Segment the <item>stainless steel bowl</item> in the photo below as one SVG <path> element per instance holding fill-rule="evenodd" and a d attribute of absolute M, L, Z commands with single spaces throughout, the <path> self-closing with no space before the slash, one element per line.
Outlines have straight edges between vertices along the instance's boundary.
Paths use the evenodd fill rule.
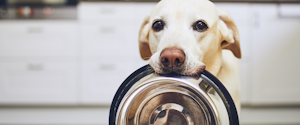
<path fill-rule="evenodd" d="M 238 125 L 239 123 L 237 112 L 231 96 L 221 82 L 207 71 L 205 71 L 196 76 L 184 76 L 172 74 L 166 75 L 162 75 L 156 74 L 150 66 L 146 65 L 133 73 L 123 82 L 116 93 L 111 106 L 109 120 L 109 125 Z"/>

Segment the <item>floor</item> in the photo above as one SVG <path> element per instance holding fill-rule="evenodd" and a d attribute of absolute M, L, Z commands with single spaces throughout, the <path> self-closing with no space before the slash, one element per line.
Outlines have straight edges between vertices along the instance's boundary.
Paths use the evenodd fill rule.
<path fill-rule="evenodd" d="M 2 106 L 0 109 L 0 125 L 108 125 L 109 106 L 76 106 L 46 107 L 20 107 Z M 241 113 L 240 117 L 240 121 L 241 125 L 300 125 L 300 107 L 243 107 Z"/>

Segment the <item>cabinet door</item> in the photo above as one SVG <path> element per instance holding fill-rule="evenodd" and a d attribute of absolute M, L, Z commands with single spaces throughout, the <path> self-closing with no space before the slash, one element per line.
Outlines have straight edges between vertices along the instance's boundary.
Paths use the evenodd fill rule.
<path fill-rule="evenodd" d="M 36 21 L 33 20 L 29 21 L 0 21 L 0 56 L 74 56 L 77 54 L 78 38 L 78 30 L 76 22 L 72 21 Z"/>
<path fill-rule="evenodd" d="M 21 104 L 29 105 L 34 105 L 69 104 L 73 105 L 77 103 L 77 83 L 78 73 L 77 69 L 78 65 L 76 63 L 66 62 L 54 62 L 32 61 L 29 60 L 25 61 L 10 61 L 0 62 L 0 105 L 23 105 Z"/>
<path fill-rule="evenodd" d="M 81 103 L 91 105 L 102 104 L 107 105 L 111 104 L 113 98 L 118 88 L 127 77 L 136 70 L 145 64 L 141 59 L 135 57 L 121 56 L 108 56 L 102 57 L 97 58 L 93 57 L 84 57 L 82 65 L 82 72 L 81 91 Z"/>
<path fill-rule="evenodd" d="M 84 24 L 82 27 L 82 52 L 83 56 L 103 56 L 112 55 L 116 56 L 120 55 L 127 56 L 134 55 L 133 52 L 133 48 L 139 47 L 138 46 L 137 47 L 138 43 L 137 38 L 134 42 L 130 37 L 134 34 L 138 34 L 138 32 L 132 32 L 132 21 L 130 20 L 124 20 L 120 21 L 116 20 L 104 19 L 101 22 L 100 20 L 98 24 Z M 135 43 L 137 44 L 132 44 Z"/>
<path fill-rule="evenodd" d="M 80 2 L 78 6 L 78 15 L 80 20 L 95 20 L 110 19 L 114 20 L 119 19 L 132 19 L 135 15 L 134 16 L 134 11 L 133 9 L 137 6 L 134 6 L 134 4 L 130 2 L 86 2 L 82 1 L 84 2 Z"/>
<path fill-rule="evenodd" d="M 289 7 L 275 4 L 261 4 L 263 5 L 254 4 L 252 7 L 252 16 L 254 20 L 253 33 L 252 31 L 253 37 L 252 41 L 253 47 L 253 65 L 252 69 L 253 73 L 252 96 L 252 104 L 263 105 L 269 104 L 276 105 L 281 105 L 300 104 L 300 95 L 299 91 L 300 85 L 299 73 L 300 69 L 300 40 L 300 17 L 300 9 L 300 4 Z M 289 12 L 298 12 L 298 16 L 290 13 L 286 13 L 286 9 L 294 9 L 294 11 Z"/>

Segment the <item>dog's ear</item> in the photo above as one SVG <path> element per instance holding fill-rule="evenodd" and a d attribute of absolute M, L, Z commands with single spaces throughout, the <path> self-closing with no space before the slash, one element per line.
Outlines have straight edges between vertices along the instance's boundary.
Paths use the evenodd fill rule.
<path fill-rule="evenodd" d="M 232 51 L 234 55 L 238 58 L 241 58 L 240 40 L 240 38 L 238 30 L 233 20 L 230 15 L 226 12 L 218 9 L 219 19 L 219 30 L 222 36 L 222 40 L 223 40 L 221 43 L 221 47 L 224 49 L 228 49 Z"/>
<path fill-rule="evenodd" d="M 150 16 L 146 16 L 143 22 L 139 31 L 139 45 L 140 55 L 142 59 L 146 60 L 150 59 L 150 58 L 152 55 L 149 44 L 149 35 L 150 27 L 149 20 Z"/>

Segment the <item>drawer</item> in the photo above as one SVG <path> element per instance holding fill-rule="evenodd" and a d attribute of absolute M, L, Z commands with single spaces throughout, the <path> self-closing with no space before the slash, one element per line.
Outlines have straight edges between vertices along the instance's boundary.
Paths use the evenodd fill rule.
<path fill-rule="evenodd" d="M 0 105 L 44 105 L 59 104 L 57 105 L 66 104 L 76 104 L 77 102 L 76 98 L 78 71 L 77 64 L 69 62 L 64 63 L 62 62 L 58 63 L 50 62 L 52 63 L 44 62 L 29 62 L 0 62 Z"/>
<path fill-rule="evenodd" d="M 300 5 L 299 3 L 295 4 L 297 3 L 281 3 L 280 5 L 279 3 L 278 9 L 279 13 L 278 11 L 280 17 L 283 18 L 299 18 L 300 16 Z"/>
<path fill-rule="evenodd" d="M 75 23 L 71 22 L 66 22 L 62 23 L 56 22 L 46 23 L 48 22 L 34 21 L 10 21 L 12 22 L 0 21 L 0 56 L 72 56 L 76 55 L 77 51 L 78 41 L 78 28 Z"/>
<path fill-rule="evenodd" d="M 137 6 L 135 6 L 131 3 L 127 3 L 105 2 L 81 2 L 78 7 L 79 11 L 78 9 L 79 14 L 78 16 L 80 20 L 99 19 L 99 20 L 104 19 L 117 19 L 115 18 L 122 19 L 131 19 L 134 15 L 134 8 Z"/>
<path fill-rule="evenodd" d="M 82 66 L 82 71 L 83 75 L 81 89 L 81 96 L 82 94 L 81 100 L 83 104 L 102 104 L 107 105 L 111 104 L 114 95 L 118 88 L 127 77 L 136 70 L 145 64 L 145 62 L 141 61 L 142 60 L 136 57 L 103 57 L 101 58 L 94 58 L 84 59 Z"/>
<path fill-rule="evenodd" d="M 132 22 L 128 20 L 120 22 L 119 21 L 115 21 L 103 20 L 102 22 L 96 25 L 86 25 L 82 26 L 82 45 L 83 49 L 82 51 L 83 55 L 88 56 L 103 56 L 112 55 L 116 56 L 121 55 L 129 55 L 129 56 L 133 54 L 138 55 L 138 44 L 138 40 L 137 36 L 138 32 L 133 32 L 131 31 L 135 31 L 132 27 Z"/>

